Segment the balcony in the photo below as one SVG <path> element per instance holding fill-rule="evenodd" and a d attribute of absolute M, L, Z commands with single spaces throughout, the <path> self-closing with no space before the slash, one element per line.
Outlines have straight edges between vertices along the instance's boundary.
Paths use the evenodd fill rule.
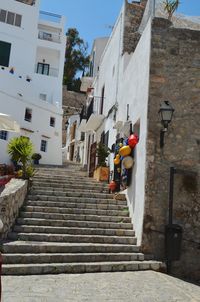
<path fill-rule="evenodd" d="M 31 5 L 31 6 L 35 5 L 36 1 L 37 0 L 15 0 L 15 1 L 23 3 L 27 5 Z"/>
<path fill-rule="evenodd" d="M 40 14 L 39 19 L 42 21 L 46 21 L 55 23 L 60 24 L 62 23 L 62 16 L 55 14 L 43 11 L 40 11 Z"/>
<path fill-rule="evenodd" d="M 44 68 L 42 69 L 38 68 L 38 66 L 36 63 L 35 68 L 35 73 L 46 76 L 54 77 L 58 77 L 59 73 L 59 69 L 54 68 L 50 67 L 48 69 Z"/>
<path fill-rule="evenodd" d="M 61 43 L 61 37 L 60 35 L 55 33 L 51 33 L 46 31 L 39 30 L 38 34 L 38 38 L 42 40 L 49 41 L 57 43 Z"/>

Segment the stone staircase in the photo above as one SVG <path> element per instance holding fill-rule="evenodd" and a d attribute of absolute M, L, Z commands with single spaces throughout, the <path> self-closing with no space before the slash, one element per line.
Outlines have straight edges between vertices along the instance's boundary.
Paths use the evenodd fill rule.
<path fill-rule="evenodd" d="M 66 168 L 39 167 L 32 181 L 32 185 L 24 205 L 13 229 L 9 235 L 7 242 L 3 242 L 3 275 L 10 275 L 54 274 L 63 273 L 74 273 L 123 271 L 146 270 L 150 269 L 157 270 L 162 270 L 163 264 L 159 262 L 145 260 L 144 254 L 140 253 L 139 249 L 129 214 L 126 200 L 115 200 L 112 195 L 108 193 L 107 185 L 102 183 L 98 183 L 92 179 L 88 178 L 85 173 L 81 171 L 78 165 L 71 164 Z"/>

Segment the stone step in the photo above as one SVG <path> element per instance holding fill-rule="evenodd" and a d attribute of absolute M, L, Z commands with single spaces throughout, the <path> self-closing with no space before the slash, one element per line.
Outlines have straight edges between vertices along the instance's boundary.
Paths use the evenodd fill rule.
<path fill-rule="evenodd" d="M 18 218 L 16 222 L 20 225 L 24 225 L 41 226 L 45 226 L 64 227 L 72 227 L 87 228 L 91 228 L 110 229 L 126 229 L 133 230 L 133 225 L 132 223 L 128 223 L 100 222 L 96 222 L 92 221 L 88 222 L 89 221 L 64 220 L 45 219 L 25 218 Z"/>
<path fill-rule="evenodd" d="M 80 263 L 72 263 L 68 264 L 64 263 L 39 264 L 7 264 L 3 265 L 2 274 L 5 275 L 38 275 L 46 274 L 77 273 L 83 273 L 106 272 L 128 271 L 151 270 L 159 271 L 163 269 L 163 265 L 161 262 L 151 261 L 124 261 L 122 262 L 102 262 Z"/>
<path fill-rule="evenodd" d="M 35 190 L 31 189 L 30 191 L 30 195 L 51 196 L 68 197 L 75 197 L 96 198 L 107 199 L 111 199 L 112 197 L 112 195 L 111 194 L 99 193 L 90 193 L 87 191 L 74 192 L 72 191 L 58 191 L 60 190 L 55 191 L 51 190 L 52 191 L 42 190 Z"/>
<path fill-rule="evenodd" d="M 50 185 L 49 182 L 43 182 L 33 181 L 32 184 L 32 188 L 45 189 L 43 188 L 52 189 L 63 190 L 71 188 L 69 189 L 72 190 L 97 190 L 101 191 L 103 190 L 108 191 L 108 187 L 107 183 L 106 185 L 98 184 L 98 183 L 94 185 L 86 184 L 82 185 L 78 184 L 74 184 L 72 181 L 68 186 L 68 184 L 58 183 L 53 183 L 53 181 Z"/>
<path fill-rule="evenodd" d="M 31 181 L 31 184 L 34 185 L 44 186 L 57 187 L 72 187 L 70 186 L 77 188 L 75 187 L 86 188 L 90 187 L 95 188 L 108 188 L 108 184 L 107 183 L 97 182 L 92 181 L 94 182 L 86 181 L 88 182 L 79 181 L 78 183 L 73 180 L 61 180 L 53 179 L 55 180 L 49 179 L 48 181 L 48 177 L 46 180 L 33 178 Z"/>
<path fill-rule="evenodd" d="M 43 233 L 60 234 L 64 234 L 83 235 L 87 235 L 116 236 L 126 236 L 130 237 L 131 236 L 135 237 L 135 233 L 133 230 L 115 229 L 110 229 L 90 228 L 85 228 L 65 227 L 45 226 L 40 226 L 20 225 L 15 225 L 14 228 L 14 232 L 19 233 Z"/>
<path fill-rule="evenodd" d="M 62 192 L 84 192 L 84 193 L 88 192 L 88 194 L 93 193 L 103 193 L 108 194 L 109 192 L 108 188 L 102 187 L 95 187 L 90 186 L 86 187 L 85 185 L 79 186 L 65 185 L 67 186 L 60 185 L 62 186 L 57 186 L 55 185 L 54 187 L 49 185 L 50 184 L 45 184 L 45 186 L 42 184 L 36 184 L 38 185 L 33 184 L 31 187 L 31 189 L 33 192 L 39 190 L 45 191 Z"/>
<path fill-rule="evenodd" d="M 75 202 L 79 203 L 83 202 L 84 203 L 101 204 L 105 204 L 122 205 L 127 206 L 127 201 L 123 200 L 107 199 L 94 198 L 86 197 L 71 197 L 55 196 L 37 195 L 28 194 L 27 200 L 39 201 L 37 200 L 46 201 L 51 201 L 70 202 Z"/>
<path fill-rule="evenodd" d="M 51 213 L 70 214 L 84 215 L 111 216 L 115 216 L 128 217 L 129 215 L 129 213 L 127 209 L 121 211 L 119 210 L 109 210 L 89 209 L 69 208 L 51 207 L 33 206 L 24 206 L 22 209 L 23 211 L 28 212 L 36 212 Z"/>
<path fill-rule="evenodd" d="M 50 172 L 52 171 L 37 171 L 34 176 L 35 177 L 58 177 L 56 176 L 63 177 L 69 177 L 80 178 L 78 177 L 85 178 L 89 178 L 87 174 L 88 173 L 83 172 L 76 170 L 78 171 L 74 171 L 70 170 L 72 171 L 65 171 L 67 172 L 60 171 L 56 171 Z"/>
<path fill-rule="evenodd" d="M 21 211 L 20 213 L 20 217 L 25 218 L 37 218 L 44 219 L 63 220 L 89 221 L 104 222 L 110 222 L 127 223 L 131 223 L 131 218 L 129 217 L 111 216 L 107 216 L 87 215 L 67 214 L 50 213 L 36 212 L 25 212 Z"/>
<path fill-rule="evenodd" d="M 76 174 L 67 175 L 63 175 L 47 174 L 34 175 L 33 179 L 39 181 L 57 181 L 55 182 L 61 181 L 65 182 L 69 180 L 69 181 L 73 181 L 76 185 L 77 181 L 79 184 L 81 181 L 87 183 L 92 183 L 90 184 L 94 183 L 92 184 L 98 183 L 95 179 L 84 176 L 79 176 L 79 173 Z"/>
<path fill-rule="evenodd" d="M 106 194 L 112 196 L 114 195 L 109 194 L 109 190 L 104 188 L 94 188 L 90 187 L 90 189 L 89 189 L 84 186 L 83 186 L 80 188 L 74 186 L 74 189 L 71 185 L 64 187 L 45 187 L 40 184 L 41 185 L 34 186 L 36 185 L 31 186 L 31 191 L 29 192 L 36 192 L 36 193 L 41 191 L 50 192 L 60 193 L 61 192 L 68 193 L 66 192 L 73 193 L 77 193 L 75 192 L 87 194 L 89 195 L 92 194 Z M 58 195 L 57 193 L 56 195 Z"/>
<path fill-rule="evenodd" d="M 81 167 L 71 166 L 70 166 L 66 168 L 36 168 L 36 173 L 46 173 L 50 174 L 55 173 L 68 173 L 72 172 L 70 173 L 78 172 L 82 174 L 89 174 L 85 171 L 80 171 Z"/>
<path fill-rule="evenodd" d="M 36 263 L 34 264 L 45 263 L 65 263 L 94 262 L 107 262 L 111 261 L 115 262 L 122 261 L 144 261 L 144 254 L 140 253 L 117 253 L 119 254 L 113 253 L 92 253 L 70 254 L 65 254 L 61 253 L 57 254 L 42 253 L 40 254 L 3 254 L 3 263 L 6 264 L 29 264 Z"/>
<path fill-rule="evenodd" d="M 132 245 L 136 244 L 136 238 L 134 237 L 112 236 L 88 235 L 79 235 L 59 234 L 55 234 L 47 233 L 49 234 L 41 233 L 16 233 L 12 232 L 8 234 L 8 238 L 12 240 L 33 241 L 40 241 L 45 242 L 43 241 L 52 242 L 61 242 L 88 243 L 100 243 L 107 244 L 105 243 L 112 244 L 123 244 L 127 245 L 128 244 Z"/>
<path fill-rule="evenodd" d="M 139 253 L 139 246 L 133 245 L 110 244 L 80 243 L 70 243 L 44 242 L 40 242 L 22 241 L 18 240 L 13 242 L 3 243 L 3 253 L 13 254 L 22 253 L 24 254 L 29 253 L 33 254 L 48 253 L 86 253 Z"/>
<path fill-rule="evenodd" d="M 49 201 L 32 201 L 28 200 L 25 205 L 29 206 L 33 206 L 52 207 L 71 208 L 85 209 L 110 210 L 115 210 L 128 211 L 128 207 L 126 206 L 120 205 L 104 204 L 100 204 L 94 203 L 96 204 L 88 203 L 81 203 L 75 202 L 77 203 L 67 202 L 61 202 L 55 201 L 57 202 Z"/>

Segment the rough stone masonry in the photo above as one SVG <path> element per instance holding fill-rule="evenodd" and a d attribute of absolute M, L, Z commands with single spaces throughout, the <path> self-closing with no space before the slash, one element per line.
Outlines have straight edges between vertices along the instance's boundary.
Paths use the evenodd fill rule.
<path fill-rule="evenodd" d="M 177 275 L 195 280 L 200 282 L 200 183 L 199 179 L 200 171 L 200 31 L 186 29 L 174 28 L 171 22 L 166 19 L 155 18 L 152 27 L 151 56 L 149 101 L 148 116 L 147 161 L 146 201 L 145 208 L 143 242 L 142 248 L 144 253 L 153 253 L 157 259 L 165 259 L 164 242 L 164 234 L 165 226 L 168 222 L 169 171 L 171 166 L 178 167 L 189 171 L 193 171 L 198 173 L 196 177 L 192 177 L 180 175 L 175 175 L 174 210 L 174 222 L 183 227 L 183 240 L 180 261 L 174 262 L 172 272 Z M 169 128 L 168 132 L 165 136 L 165 144 L 163 150 L 160 149 L 160 132 L 161 126 L 158 114 L 160 103 L 165 100 L 169 100 L 175 110 L 174 116 Z"/>

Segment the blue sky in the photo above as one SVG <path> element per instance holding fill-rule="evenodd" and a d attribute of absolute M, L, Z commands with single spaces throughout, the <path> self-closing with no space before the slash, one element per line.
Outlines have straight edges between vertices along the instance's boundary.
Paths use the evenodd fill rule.
<path fill-rule="evenodd" d="M 59 14 L 66 16 L 66 30 L 70 27 L 76 27 L 78 30 L 82 38 L 89 43 L 90 48 L 93 41 L 96 37 L 110 36 L 111 31 L 110 26 L 113 26 L 123 4 L 124 0 L 41 0 L 41 10 L 43 10 Z M 181 0 L 181 4 L 178 12 L 187 15 L 200 15 L 200 0 Z"/>

